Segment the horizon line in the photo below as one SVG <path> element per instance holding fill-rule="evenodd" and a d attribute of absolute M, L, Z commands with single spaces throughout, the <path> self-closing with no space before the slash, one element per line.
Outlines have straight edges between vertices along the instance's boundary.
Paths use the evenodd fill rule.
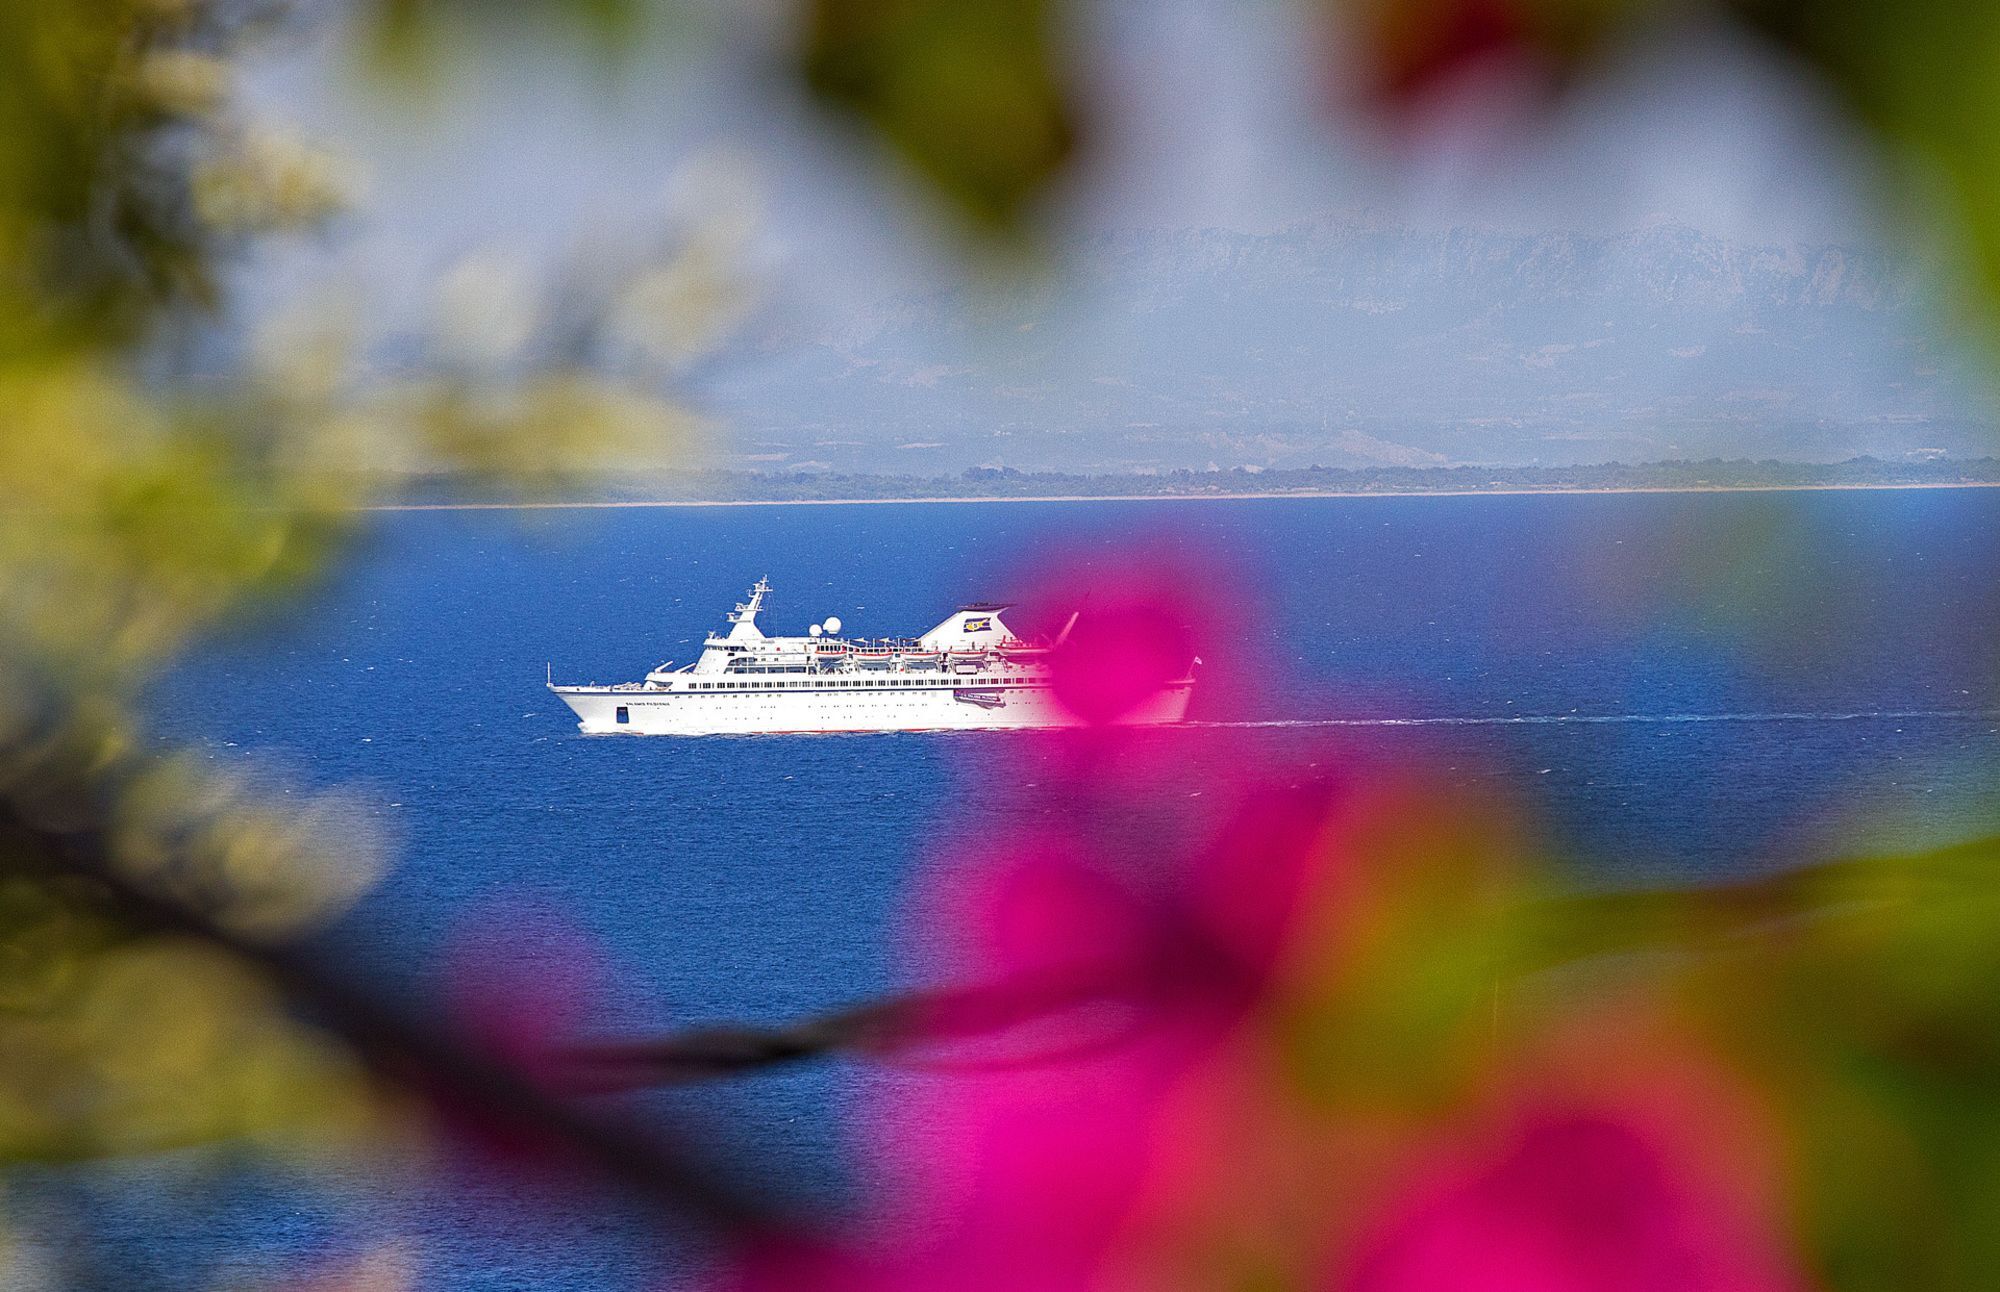
<path fill-rule="evenodd" d="M 1558 487 L 1439 490 L 1417 489 L 1358 491 L 1314 491 L 1076 495 L 1016 495 L 883 498 L 532 500 L 367 504 L 354 509 L 363 512 L 415 512 L 553 510 L 611 510 L 722 507 L 807 506 L 857 506 L 939 504 L 1242 501 L 1300 499 L 1355 499 L 1653 494 L 1786 493 L 2000 489 L 2000 481 L 1711 485 L 1703 486 Z"/>

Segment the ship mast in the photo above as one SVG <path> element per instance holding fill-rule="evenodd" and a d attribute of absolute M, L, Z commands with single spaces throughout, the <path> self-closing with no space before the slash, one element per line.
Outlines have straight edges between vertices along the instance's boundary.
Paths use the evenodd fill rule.
<path fill-rule="evenodd" d="M 771 589 L 767 578 L 760 578 L 750 591 L 748 602 L 738 603 L 727 618 L 732 626 L 729 639 L 760 637 L 764 634 L 756 627 L 756 619 L 761 610 L 764 599 Z"/>

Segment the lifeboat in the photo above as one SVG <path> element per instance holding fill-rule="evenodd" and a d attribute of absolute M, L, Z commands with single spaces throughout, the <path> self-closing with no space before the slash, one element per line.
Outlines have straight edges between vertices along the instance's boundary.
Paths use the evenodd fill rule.
<path fill-rule="evenodd" d="M 858 648 L 852 654 L 853 661 L 862 668 L 886 668 L 891 666 L 895 659 L 895 653 L 891 648 L 870 646 Z"/>
<path fill-rule="evenodd" d="M 1011 663 L 1022 664 L 1038 662 L 1046 659 L 1052 649 L 1050 645 L 1016 641 L 1003 644 L 997 648 L 999 656 Z"/>
<path fill-rule="evenodd" d="M 902 665 L 909 668 L 934 668 L 943 661 L 943 652 L 914 650 L 900 652 L 897 657 Z"/>

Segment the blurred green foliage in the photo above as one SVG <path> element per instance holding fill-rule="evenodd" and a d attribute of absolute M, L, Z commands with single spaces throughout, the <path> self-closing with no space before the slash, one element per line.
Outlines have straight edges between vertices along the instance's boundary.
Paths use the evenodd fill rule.
<path fill-rule="evenodd" d="M 140 379 L 133 359 L 168 325 L 217 306 L 224 260 L 246 235 L 320 219 L 336 201 L 326 170 L 309 150 L 255 133 L 230 113 L 230 56 L 266 17 L 261 6 L 224 0 L 53 0 L 0 11 L 0 426 L 0 818 L 0 964 L 0 1159 L 75 1157 L 191 1143 L 237 1134 L 287 1134 L 347 1118 L 360 1092 L 335 1050 L 277 1010 L 272 986 L 216 949 L 124 921 L 98 884 L 55 865 L 34 830 L 105 831 L 119 812 L 137 827 L 160 814 L 123 773 L 144 743 L 131 718 L 138 687 L 162 661 L 247 598 L 294 582 L 320 561 L 353 494 L 271 450 L 282 428 L 246 425 L 231 399 L 177 393 Z M 292 893 L 263 899 L 266 929 L 310 919 L 314 874 L 335 874 L 369 851 L 360 837 L 301 847 L 295 821 L 239 803 L 204 818 L 184 876 L 209 902 L 222 892 Z"/>
<path fill-rule="evenodd" d="M 252 40 L 296 16 L 266 0 L 38 0 L 0 7 L 0 601 L 0 1163 L 91 1159 L 233 1140 L 284 1153 L 359 1143 L 380 1130 L 386 1105 L 351 1049 L 299 1020 L 269 964 L 239 952 L 283 944 L 341 911 L 379 872 L 383 850 L 360 816 L 334 801 L 281 795 L 154 746 L 137 721 L 143 684 L 191 640 L 317 575 L 351 528 L 357 508 L 417 470 L 451 470 L 528 487 L 574 479 L 610 458 L 658 460 L 691 433 L 666 385 L 705 327 L 678 314 L 721 304 L 718 270 L 688 271 L 671 241 L 615 291 L 565 303 L 575 316 L 621 311 L 622 354 L 541 345 L 549 303 L 530 298 L 512 322 L 487 309 L 481 320 L 513 337 L 481 366 L 440 338 L 427 368 L 388 381 L 369 372 L 334 314 L 275 321 L 235 368 L 184 381 L 168 356 L 174 339 L 213 325 L 240 260 L 259 240 L 313 230 L 344 208 L 348 175 L 330 156 L 243 114 L 234 90 L 237 63 Z M 577 5 L 608 33 L 625 5 Z"/>
<path fill-rule="evenodd" d="M 1747 21 L 1817 72 L 1885 146 L 1892 214 L 1911 223 L 1941 225 L 1947 241 L 1964 240 L 1974 272 L 1965 300 L 1989 316 L 2000 296 L 2000 94 L 1994 74 L 2000 67 L 2000 10 L 1976 0 L 1920 0 L 1899 4 L 1870 3 L 1865 0 L 1739 0 L 1737 10 Z"/>
<path fill-rule="evenodd" d="M 1994 884 L 2000 846 L 1990 839 L 1929 854 L 1805 872 L 1775 881 L 1787 896 L 1770 917 L 1720 945 L 1680 985 L 1691 1006 L 1713 1021 L 1717 1043 L 1754 1073 L 1797 1149 L 1791 1171 L 1807 1244 L 1832 1288 L 1946 1289 L 1982 1286 L 2000 1277 L 2000 1030 L 2000 896 Z"/>
<path fill-rule="evenodd" d="M 440 64 L 465 47 L 491 37 L 527 44 L 578 39 L 595 59 L 613 65 L 626 63 L 658 25 L 674 23 L 688 6 L 673 0 L 533 0 L 521 4 L 503 0 L 357 0 L 354 10 L 363 23 L 371 53 L 379 69 L 388 72 L 401 89 L 421 96 L 429 91 Z"/>
<path fill-rule="evenodd" d="M 1074 153 L 1079 129 L 1060 65 L 1060 12 L 1047 0 L 993 0 L 971 4 L 950 0 L 811 0 L 806 9 L 802 70 L 806 82 L 822 101 L 870 126 L 884 142 L 953 207 L 990 234 L 1017 229 Z"/>
<path fill-rule="evenodd" d="M 102 4 L 55 2 L 8 6 L 0 18 L 0 292 L 6 293 L 0 347 L 12 352 L 34 345 L 69 345 L 130 340 L 163 309 L 179 303 L 215 300 L 210 240 L 191 209 L 192 157 L 213 141 L 209 126 L 225 73 L 216 56 L 229 20 L 215 5 L 115 0 Z"/>

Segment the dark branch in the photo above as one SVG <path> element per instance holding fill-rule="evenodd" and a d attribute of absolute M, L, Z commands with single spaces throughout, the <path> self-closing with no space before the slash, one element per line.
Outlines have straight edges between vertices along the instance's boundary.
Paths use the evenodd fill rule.
<path fill-rule="evenodd" d="M 1094 1004 L 1132 1002 L 1142 987 L 1129 969 L 1081 964 L 1075 970 L 1025 976 L 986 986 L 906 994 L 868 1002 L 791 1024 L 768 1027 L 722 1025 L 694 1028 L 651 1040 L 602 1042 L 569 1047 L 564 1056 L 579 1089 L 601 1092 L 722 1077 L 752 1069 L 842 1055 L 883 1059 L 960 1040 L 988 1037 Z"/>
<path fill-rule="evenodd" d="M 287 946 L 246 937 L 190 905 L 162 895 L 120 873 L 105 835 L 94 825 L 74 829 L 42 826 L 12 797 L 0 798 L 0 858 L 48 878 L 64 876 L 86 880 L 97 889 L 107 915 L 133 931 L 169 934 L 216 946 L 262 974 L 317 1024 L 339 1037 L 383 1078 L 439 1101 L 471 1120 L 547 1149 L 551 1162 L 571 1160 L 656 1200 L 685 1217 L 727 1232 L 775 1228 L 780 1220 L 769 1203 L 736 1186 L 721 1167 L 682 1139 L 578 1107 L 558 1097 L 518 1070 L 461 1044 L 438 1029 L 328 971 L 319 959 Z M 62 814 L 70 820 L 106 821 L 108 814 L 96 810 Z"/>

